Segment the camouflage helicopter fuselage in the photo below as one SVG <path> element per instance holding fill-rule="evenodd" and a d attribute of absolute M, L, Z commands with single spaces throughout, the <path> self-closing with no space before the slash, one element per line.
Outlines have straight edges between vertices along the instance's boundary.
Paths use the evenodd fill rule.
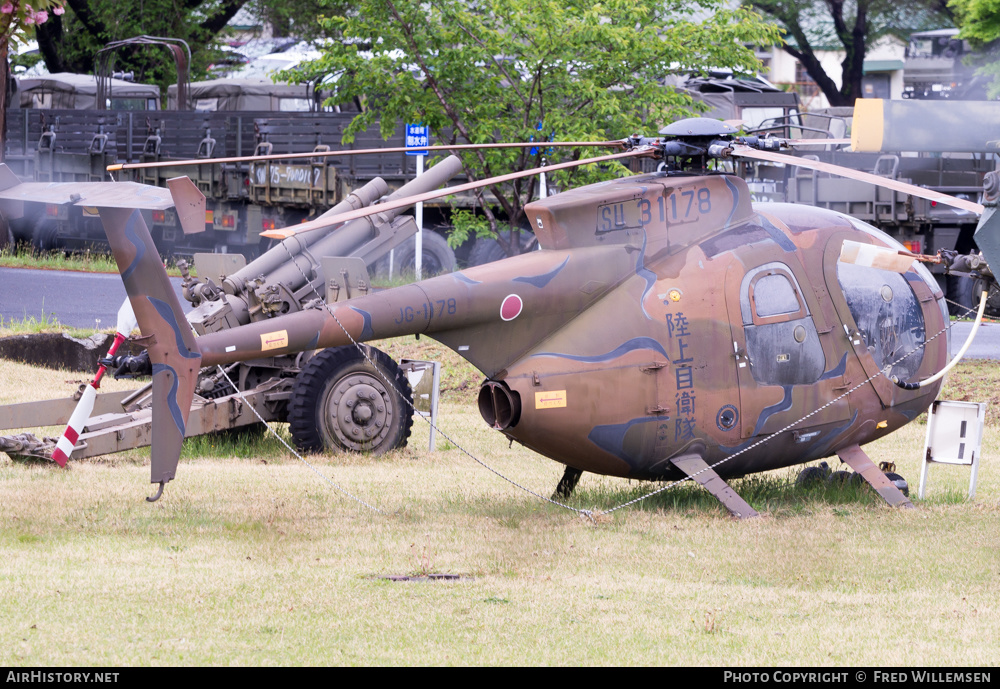
<path fill-rule="evenodd" d="M 197 338 L 204 366 L 412 334 L 427 334 L 452 348 L 487 375 L 478 403 L 486 421 L 509 437 L 546 456 L 580 470 L 625 477 L 649 478 L 681 475 L 669 460 L 693 452 L 711 464 L 749 448 L 714 468 L 723 478 L 808 462 L 891 433 L 923 411 L 935 398 L 940 384 L 909 391 L 893 385 L 881 369 L 906 381 L 926 378 L 947 363 L 947 337 L 932 337 L 944 328 L 946 313 L 942 294 L 931 275 L 917 264 L 902 274 L 838 262 L 844 240 L 899 248 L 888 236 L 847 216 L 814 208 L 781 204 L 751 204 L 749 191 L 742 179 L 727 175 L 683 176 L 654 173 L 575 189 L 527 206 L 528 217 L 543 250 L 332 305 L 273 318 Z M 766 443 L 750 447 L 776 431 L 783 431 Z"/>

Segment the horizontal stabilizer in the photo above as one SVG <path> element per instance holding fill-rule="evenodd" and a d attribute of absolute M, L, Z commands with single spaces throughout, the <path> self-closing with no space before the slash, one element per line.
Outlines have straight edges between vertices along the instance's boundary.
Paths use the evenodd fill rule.
<path fill-rule="evenodd" d="M 181 176 L 167 180 L 167 185 L 173 199 L 177 215 L 185 235 L 204 232 L 206 228 L 206 200 L 204 195 L 188 177 Z"/>
<path fill-rule="evenodd" d="M 20 182 L 7 165 L 0 165 L 0 202 L 30 201 L 36 203 L 72 204 L 78 206 L 92 206 L 98 208 L 121 208 L 145 210 L 165 210 L 173 207 L 175 195 L 179 206 L 183 205 L 185 214 L 191 215 L 200 203 L 201 213 L 197 219 L 203 231 L 205 224 L 205 197 L 187 177 L 173 180 L 170 189 L 129 182 Z M 187 180 L 187 184 L 177 181 L 182 179 Z M 180 192 L 171 194 L 175 188 Z"/>

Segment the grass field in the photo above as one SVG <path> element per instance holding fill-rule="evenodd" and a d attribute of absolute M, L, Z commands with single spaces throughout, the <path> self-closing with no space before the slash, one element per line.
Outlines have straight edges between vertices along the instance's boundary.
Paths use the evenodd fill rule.
<path fill-rule="evenodd" d="M 438 452 L 427 453 L 427 427 L 417 419 L 409 446 L 386 457 L 326 456 L 308 458 L 328 479 L 383 511 L 374 513 L 324 482 L 274 440 L 190 440 L 178 473 L 159 502 L 148 505 L 148 454 L 138 451 L 57 467 L 0 460 L 0 665 L 468 665 L 993 665 L 1000 631 L 1000 480 L 995 405 L 990 412 L 977 497 L 967 502 L 968 469 L 934 467 L 927 501 L 915 500 L 926 425 L 920 420 L 867 449 L 874 461 L 893 460 L 912 486 L 917 510 L 891 510 L 862 489 L 794 488 L 795 470 L 733 482 L 763 517 L 736 523 L 697 487 L 681 486 L 595 522 L 541 501 L 484 469 L 439 436 Z M 446 382 L 441 425 L 454 442 L 534 492 L 549 496 L 561 475 L 561 466 L 515 446 L 485 426 L 469 402 L 474 390 L 457 366 Z M 1 364 L 0 404 L 52 396 L 78 375 Z M 570 505 L 604 511 L 656 487 L 649 484 L 585 475 Z M 996 364 L 962 364 L 943 398 L 986 400 L 998 395 Z M 454 580 L 426 580 L 428 574 L 458 575 Z M 393 582 L 391 574 L 426 578 Z"/>

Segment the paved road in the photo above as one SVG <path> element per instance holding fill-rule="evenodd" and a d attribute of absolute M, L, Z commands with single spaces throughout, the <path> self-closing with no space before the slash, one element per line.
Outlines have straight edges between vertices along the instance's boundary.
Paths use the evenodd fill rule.
<path fill-rule="evenodd" d="M 5 321 L 11 319 L 22 320 L 29 317 L 40 319 L 43 313 L 56 318 L 62 324 L 73 327 L 96 327 L 96 320 L 101 319 L 100 328 L 114 327 L 118 310 L 127 296 L 119 274 L 108 274 L 9 268 L 0 268 L 0 313 Z M 180 278 L 171 278 L 172 283 L 186 312 L 192 306 L 180 296 Z"/>
<path fill-rule="evenodd" d="M 94 327 L 97 318 L 103 327 L 113 326 L 119 308 L 127 295 L 118 274 L 104 274 L 26 269 L 0 268 L 0 314 L 5 319 L 23 319 L 29 315 L 39 319 L 43 312 L 55 316 L 62 324 L 77 327 Z M 970 358 L 1000 359 L 1000 324 L 984 323 L 966 356 Z M 971 328 L 971 323 L 961 322 L 953 326 L 951 339 L 952 353 L 957 352 L 964 342 Z M 192 306 L 180 296 L 180 278 L 171 278 L 172 282 L 186 313 Z"/>
<path fill-rule="evenodd" d="M 964 358 L 985 359 L 1000 359 L 1000 323 L 983 323 Z M 958 322 L 951 329 L 951 350 L 952 355 L 956 354 L 964 344 L 972 328 L 972 322 Z"/>

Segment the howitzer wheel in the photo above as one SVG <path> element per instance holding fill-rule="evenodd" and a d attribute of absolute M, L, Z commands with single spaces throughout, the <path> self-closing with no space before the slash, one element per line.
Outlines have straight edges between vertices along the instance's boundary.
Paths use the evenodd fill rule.
<path fill-rule="evenodd" d="M 406 444 L 412 425 L 412 392 L 404 373 L 388 355 L 373 347 L 364 347 L 369 359 L 355 345 L 325 349 L 311 358 L 297 376 L 289 403 L 288 416 L 292 438 L 297 447 L 304 451 L 343 450 L 381 454 Z"/>

